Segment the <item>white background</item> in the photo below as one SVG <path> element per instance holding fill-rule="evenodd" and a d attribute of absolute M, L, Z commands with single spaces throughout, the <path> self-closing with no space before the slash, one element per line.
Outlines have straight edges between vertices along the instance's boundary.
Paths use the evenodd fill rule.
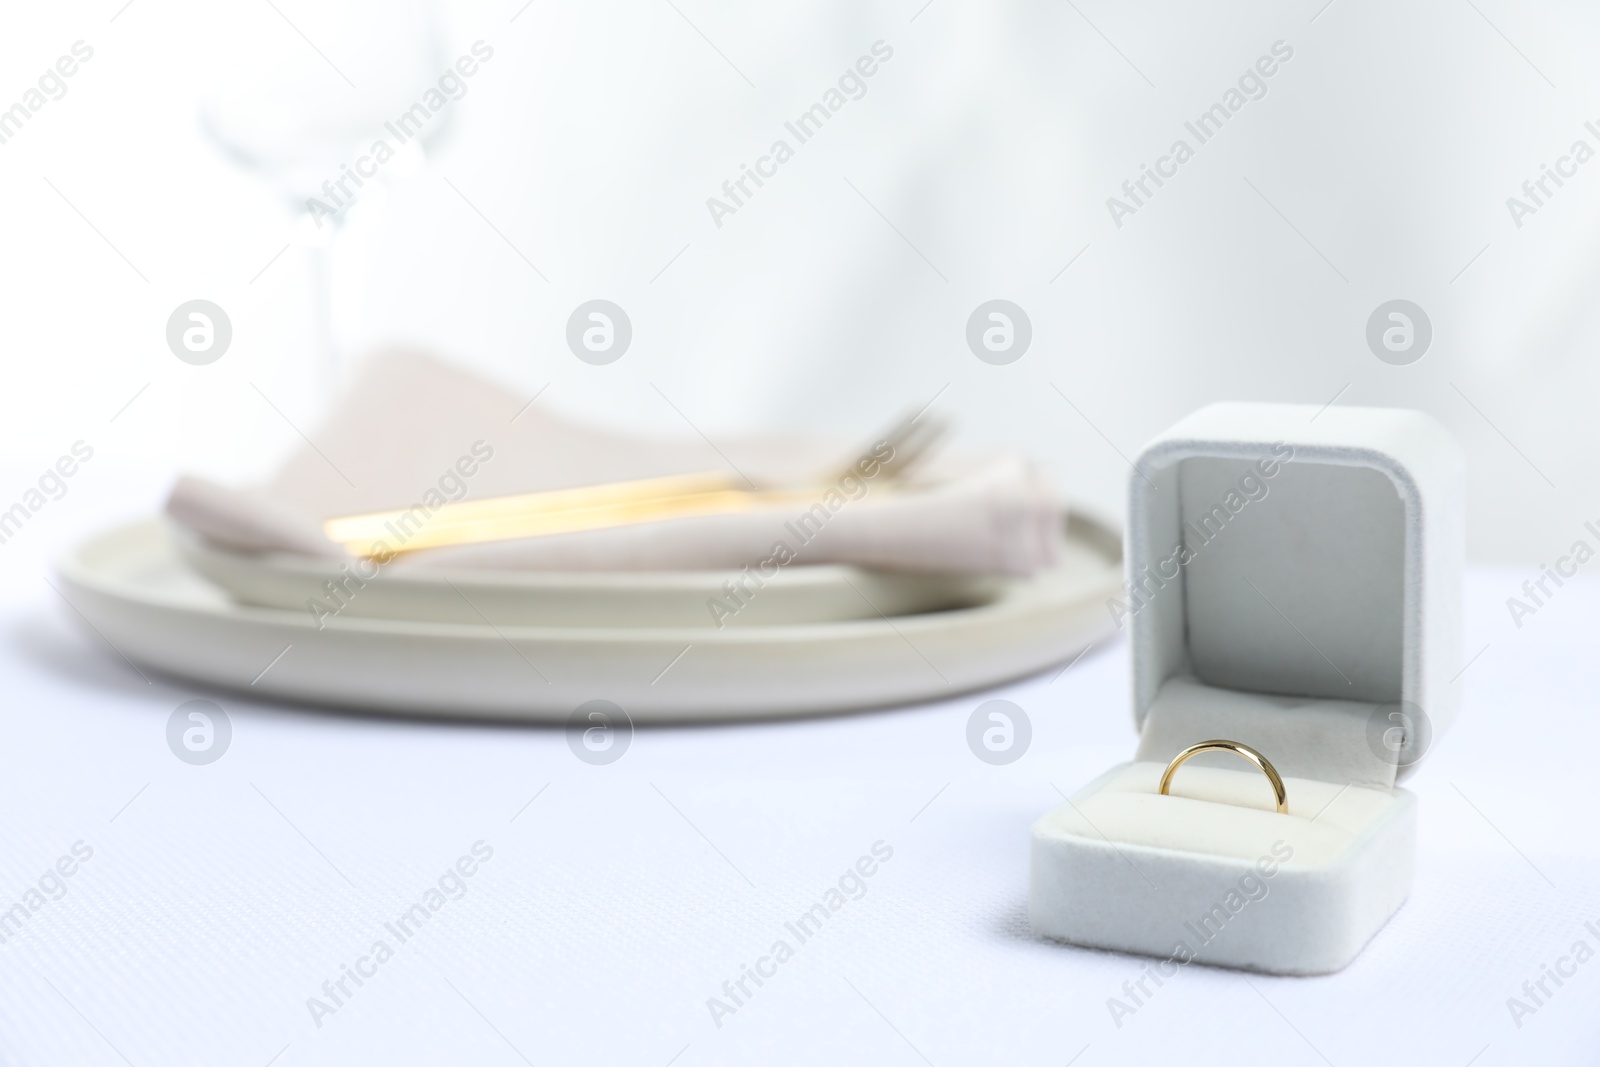
<path fill-rule="evenodd" d="M 1056 2 L 742 5 L 652 0 L 611 5 L 540 1 L 451 5 L 442 31 L 447 62 L 481 39 L 496 51 L 457 104 L 431 162 L 355 208 L 339 251 L 337 315 L 346 360 L 391 342 L 425 346 L 595 419 L 693 436 L 664 394 L 710 437 L 763 426 L 818 427 L 857 437 L 936 395 L 973 441 L 1015 444 L 1049 462 L 1075 501 L 1120 514 L 1126 454 L 1190 409 L 1217 398 L 1421 406 L 1459 435 L 1472 461 L 1471 550 L 1476 558 L 1548 563 L 1600 509 L 1600 485 L 1586 437 L 1595 395 L 1593 290 L 1600 277 L 1600 160 L 1588 165 L 1518 230 L 1504 202 L 1563 153 L 1600 111 L 1600 15 L 1580 5 L 1421 3 L 1069 5 Z M 11 6 L 0 42 L 0 101 L 11 102 L 79 38 L 96 55 L 0 154 L 6 221 L 0 277 L 7 345 L 0 449 L 19 480 L 83 437 L 105 464 L 169 474 L 184 467 L 237 478 L 262 469 L 296 437 L 260 394 L 308 429 L 323 398 L 307 328 L 306 215 L 199 135 L 198 100 L 243 95 L 264 70 L 324 111 L 339 111 L 392 78 L 406 44 L 399 15 L 340 23 L 337 4 L 110 3 Z M 1105 202 L 1281 39 L 1295 56 L 1137 216 L 1114 226 Z M 743 209 L 716 228 L 704 203 L 880 39 L 895 56 Z M 635 324 L 633 349 L 609 368 L 580 364 L 561 343 L 568 313 L 595 296 L 621 303 Z M 210 368 L 179 364 L 163 343 L 167 315 L 196 296 L 222 304 L 235 324 L 232 350 Z M 1031 351 L 1006 368 L 981 364 L 963 343 L 967 315 L 996 296 L 1020 303 L 1034 323 Z M 1431 350 L 1410 367 L 1381 364 L 1364 343 L 1368 314 L 1395 297 L 1420 303 L 1435 327 Z"/>

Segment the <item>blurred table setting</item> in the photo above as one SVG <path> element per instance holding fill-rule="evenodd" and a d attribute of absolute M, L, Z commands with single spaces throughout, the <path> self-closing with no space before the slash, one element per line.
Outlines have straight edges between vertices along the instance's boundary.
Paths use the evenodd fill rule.
<path fill-rule="evenodd" d="M 262 484 L 229 487 L 194 475 L 178 478 L 161 517 L 111 530 L 63 557 L 61 579 L 89 623 L 133 661 L 213 684 L 370 710 L 560 720 L 591 699 L 611 700 L 637 719 L 729 718 L 836 711 L 894 703 L 993 684 L 1069 660 L 1111 628 L 1104 601 L 1119 587 L 1117 533 L 1065 507 L 1048 479 L 1021 454 L 944 447 L 947 427 L 934 411 L 907 412 L 865 443 L 779 435 L 724 441 L 656 440 L 588 426 L 432 356 L 403 351 L 378 354 L 360 366 L 322 421 Z M 675 686 L 655 685 L 668 668 L 676 671 Z"/>

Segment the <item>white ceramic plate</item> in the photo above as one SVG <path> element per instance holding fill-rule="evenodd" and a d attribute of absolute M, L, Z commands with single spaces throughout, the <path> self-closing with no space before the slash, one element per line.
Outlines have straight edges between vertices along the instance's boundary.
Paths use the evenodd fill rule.
<path fill-rule="evenodd" d="M 993 600 L 980 606 L 911 616 L 813 624 L 706 628 L 537 627 L 409 621 L 340 615 L 319 629 L 308 613 L 239 605 L 185 566 L 162 523 L 150 520 L 110 530 L 71 550 L 58 564 L 65 593 L 76 608 L 119 653 L 141 666 L 197 682 L 289 700 L 385 712 L 564 723 L 579 705 L 594 698 L 616 702 L 635 722 L 742 719 L 831 712 L 944 697 L 996 684 L 1065 661 L 1113 629 L 1104 601 L 1118 590 L 1121 576 L 1115 537 L 1100 527 L 1069 521 L 1060 565 L 1024 581 L 1005 583 Z"/>
<path fill-rule="evenodd" d="M 746 591 L 756 586 L 739 571 L 523 573 L 477 569 L 411 570 L 395 566 L 362 570 L 330 560 L 284 554 L 245 554 L 219 549 L 176 527 L 172 539 L 184 562 L 242 604 L 296 611 L 316 619 L 319 610 L 350 616 L 506 626 L 611 627 L 693 627 L 719 629 L 734 626 L 817 623 L 896 616 L 974 606 L 993 600 L 1006 580 L 989 576 L 898 573 L 841 565 L 795 566 L 781 569 L 741 604 L 724 586 L 743 580 Z M 726 607 L 713 614 L 712 600 Z"/>

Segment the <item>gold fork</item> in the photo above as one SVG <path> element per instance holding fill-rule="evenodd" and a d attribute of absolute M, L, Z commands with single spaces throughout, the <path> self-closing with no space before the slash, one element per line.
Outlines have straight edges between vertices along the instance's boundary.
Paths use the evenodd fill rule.
<path fill-rule="evenodd" d="M 385 558 L 426 548 L 488 542 L 604 528 L 689 516 L 745 512 L 778 504 L 811 501 L 849 476 L 892 486 L 925 458 L 949 427 L 941 420 L 913 415 L 901 419 L 860 453 L 858 459 L 813 483 L 773 489 L 740 489 L 742 477 L 732 472 L 713 471 L 625 481 L 448 503 L 428 512 L 419 505 L 405 509 L 331 518 L 323 523 L 324 534 L 356 556 Z"/>

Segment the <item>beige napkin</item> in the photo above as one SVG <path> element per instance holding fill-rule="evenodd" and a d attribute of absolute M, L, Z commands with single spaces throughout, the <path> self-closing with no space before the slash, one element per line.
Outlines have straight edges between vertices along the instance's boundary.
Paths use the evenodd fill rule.
<path fill-rule="evenodd" d="M 400 351 L 369 359 L 321 426 L 264 485 L 236 490 L 190 476 L 180 478 L 166 503 L 169 518 L 215 545 L 250 552 L 286 552 L 343 559 L 345 551 L 321 533 L 324 518 L 412 507 L 418 524 L 442 502 L 733 467 L 760 488 L 808 484 L 857 460 L 862 442 L 767 438 L 756 440 L 647 440 L 586 426 L 556 416 L 543 398 L 536 403 L 432 358 Z M 1015 455 L 963 457 L 938 455 L 926 459 L 902 488 L 890 493 L 871 478 L 826 477 L 813 501 L 736 514 L 689 517 L 603 529 L 399 554 L 390 565 L 398 568 L 455 567 L 539 570 L 639 570 L 736 569 L 788 554 L 781 563 L 844 563 L 917 571 L 1028 573 L 1054 562 L 1061 530 L 1062 508 L 1048 483 L 1029 463 Z"/>

